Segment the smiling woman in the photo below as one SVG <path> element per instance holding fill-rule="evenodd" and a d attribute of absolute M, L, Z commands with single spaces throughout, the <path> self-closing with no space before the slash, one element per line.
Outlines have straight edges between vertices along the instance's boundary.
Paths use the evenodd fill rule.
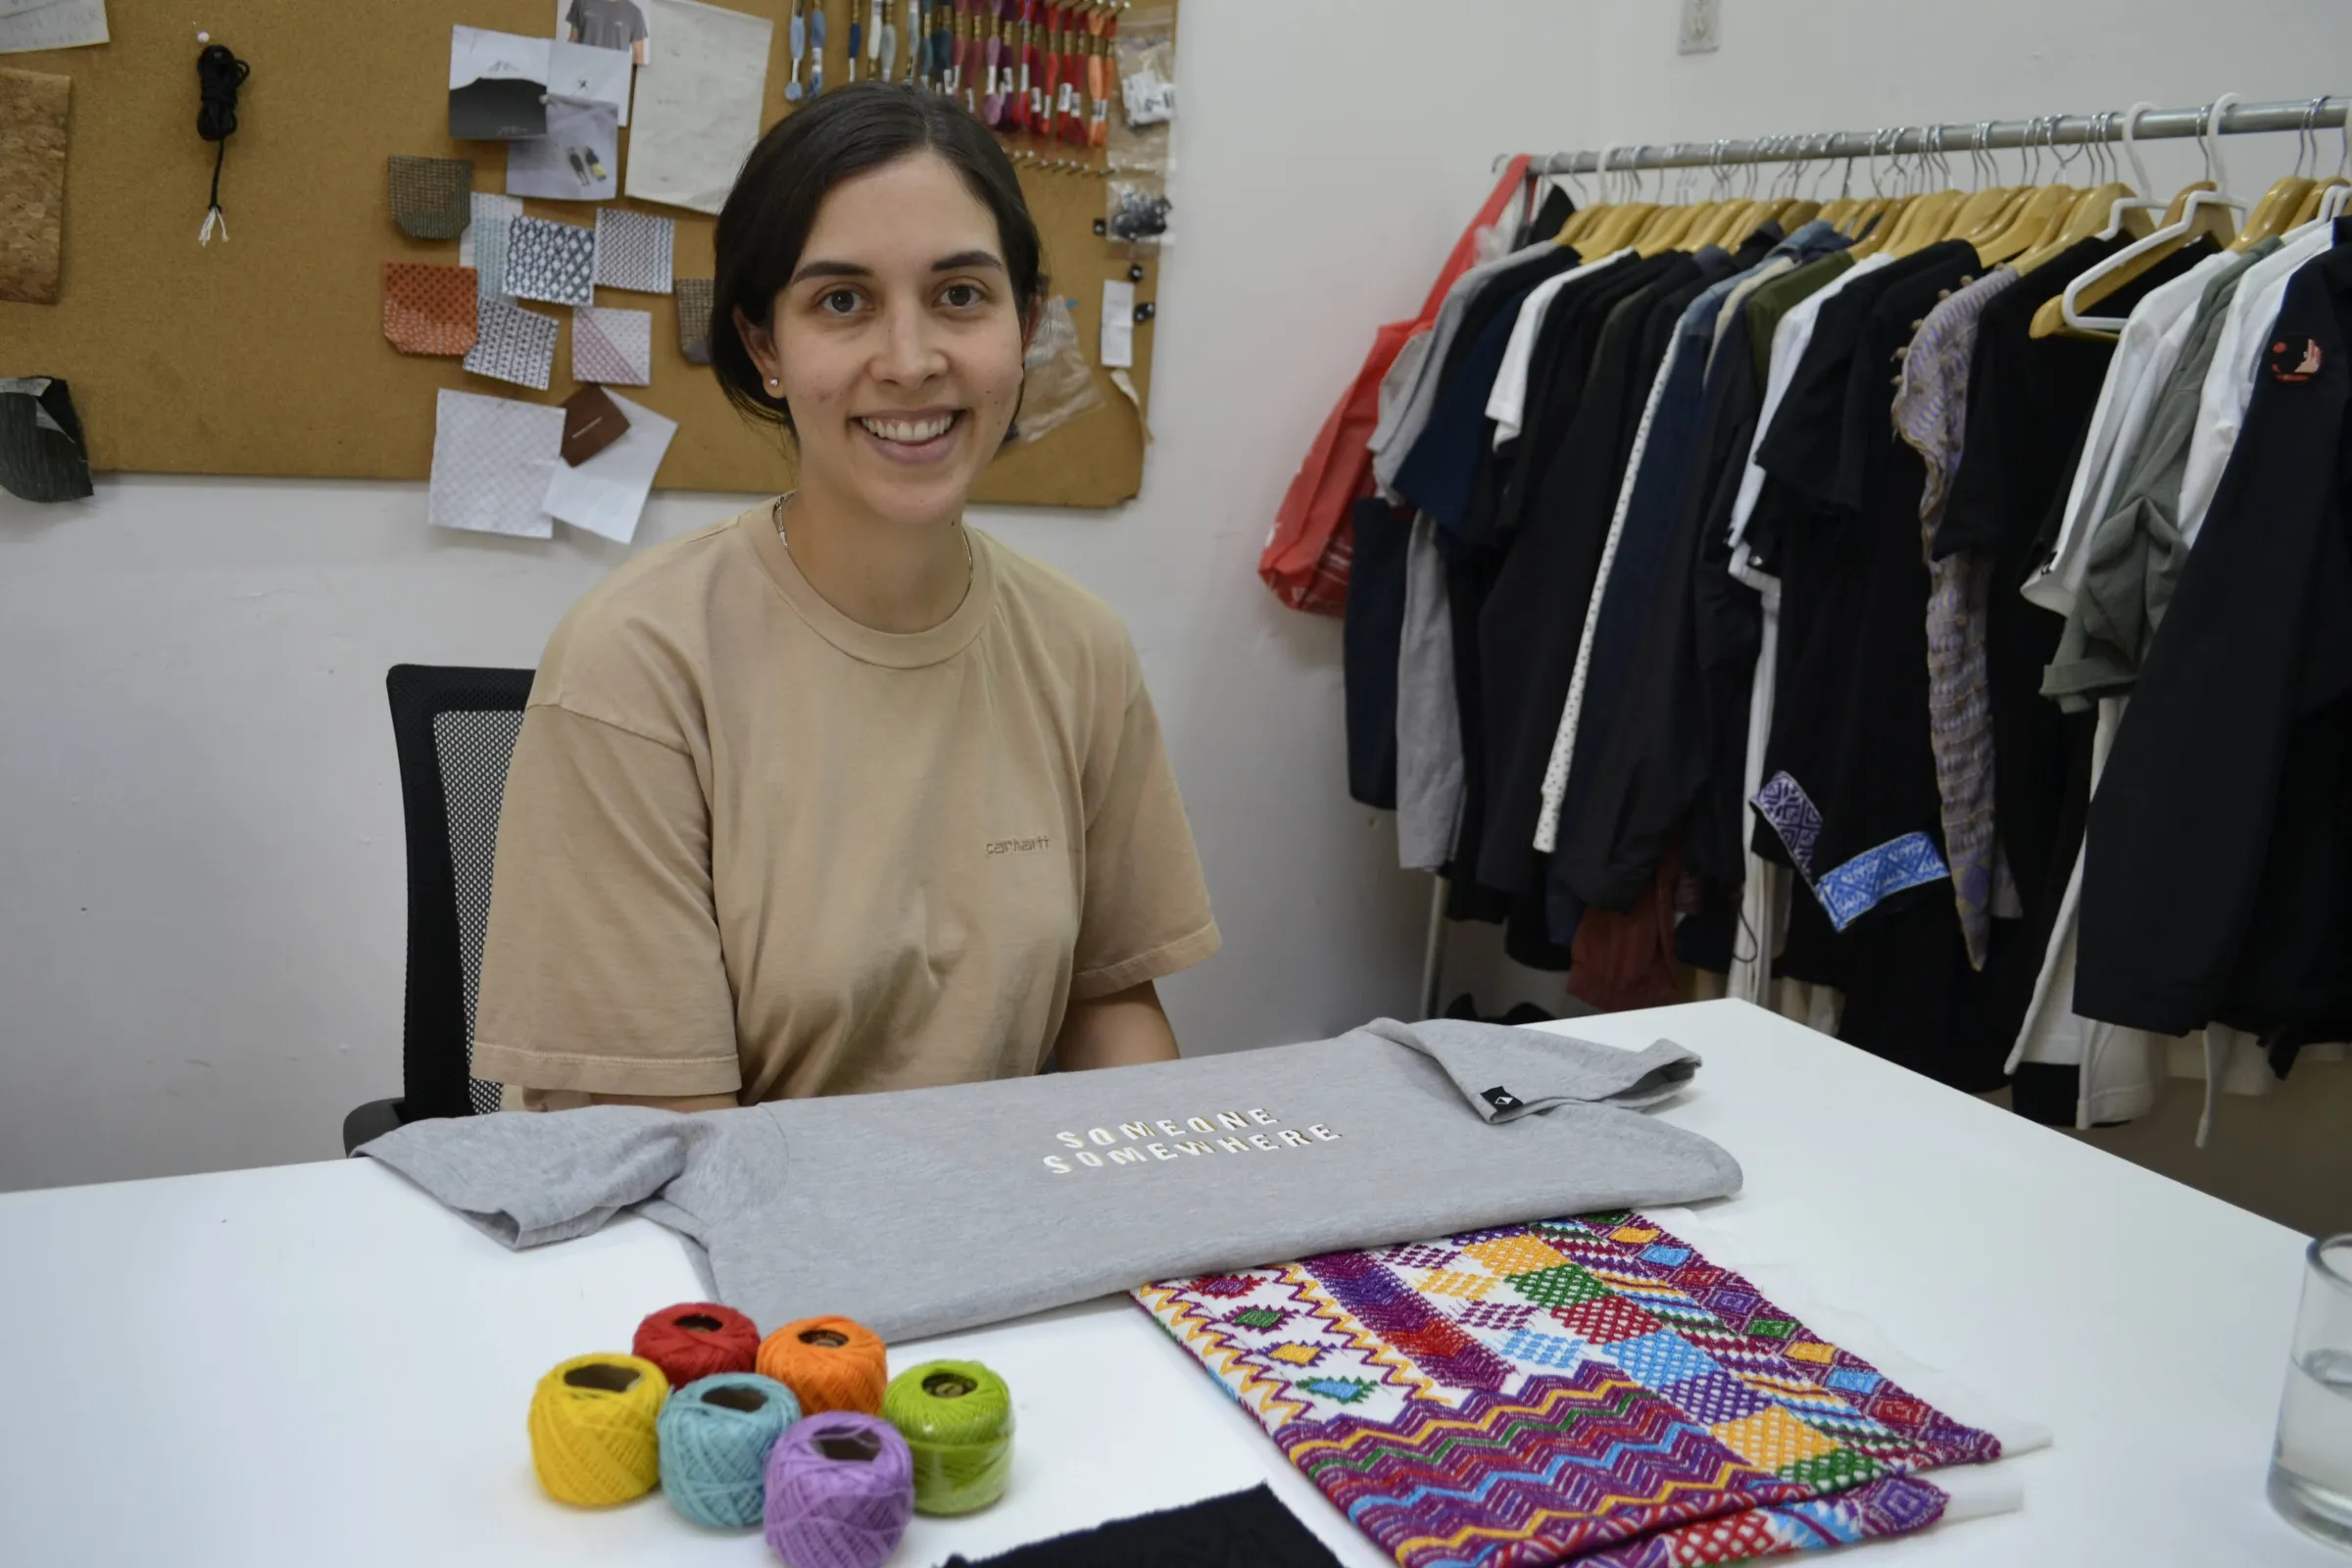
<path fill-rule="evenodd" d="M 776 125 L 749 157 L 715 233 L 713 368 L 741 411 L 789 430 L 800 456 L 798 491 L 639 557 L 575 606 L 547 647 L 509 776 L 475 1029 L 474 1069 L 529 1107 L 619 1101 L 694 1109 L 803 1095 L 912 1087 L 1071 1068 L 1168 1058 L 1177 1047 L 1152 982 L 1209 956 L 1219 944 L 1193 844 L 1132 645 L 1113 613 L 1086 590 L 964 526 L 965 498 L 1010 429 L 1044 284 L 1038 237 L 1009 161 L 988 132 L 949 99 L 872 83 L 830 94 Z"/>

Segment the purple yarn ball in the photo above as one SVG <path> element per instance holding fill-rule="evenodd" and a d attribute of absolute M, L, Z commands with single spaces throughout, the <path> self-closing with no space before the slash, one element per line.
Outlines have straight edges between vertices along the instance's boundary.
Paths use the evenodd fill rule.
<path fill-rule="evenodd" d="M 851 1411 L 836 1411 L 808 1416 L 790 1427 L 769 1452 L 764 1473 L 764 1535 L 769 1545 L 789 1568 L 878 1568 L 898 1547 L 913 1512 L 912 1459 L 904 1438 L 883 1418 Z"/>

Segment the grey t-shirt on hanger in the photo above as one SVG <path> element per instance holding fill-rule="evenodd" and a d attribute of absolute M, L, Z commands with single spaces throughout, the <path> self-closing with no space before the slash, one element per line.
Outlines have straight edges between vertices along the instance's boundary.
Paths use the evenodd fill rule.
<path fill-rule="evenodd" d="M 632 48 L 637 41 L 648 37 L 648 29 L 643 10 L 637 0 L 572 0 L 564 19 L 575 34 L 574 42 L 593 47 L 625 50 Z"/>
<path fill-rule="evenodd" d="M 684 1237 L 714 1298 L 751 1314 L 765 1331 L 804 1315 L 848 1314 L 891 1341 L 953 1332 L 1132 1288 L 1142 1283 L 1563 1214 L 1719 1198 L 1740 1188 L 1739 1165 L 1716 1144 L 1639 1112 L 1690 1084 L 1699 1058 L 1668 1041 L 1635 1053 L 1527 1030 L 1447 1020 L 1408 1025 L 1383 1020 L 1329 1041 L 1114 1069 L 858 1096 L 790 1101 L 696 1115 L 621 1105 L 416 1122 L 364 1149 L 507 1246 L 520 1248 L 585 1235 L 631 1208 Z"/>

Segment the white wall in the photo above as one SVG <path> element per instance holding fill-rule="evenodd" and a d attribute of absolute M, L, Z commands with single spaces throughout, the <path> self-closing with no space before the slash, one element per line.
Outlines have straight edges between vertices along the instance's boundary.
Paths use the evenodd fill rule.
<path fill-rule="evenodd" d="M 2342 88 L 2310 73 L 2352 59 L 2347 9 L 2326 0 L 2211 5 L 1993 0 L 1959 11 L 1850 0 L 1729 0 L 1721 54 L 1678 59 L 1664 0 L 1481 0 L 1474 18 L 1403 0 L 1185 0 L 1179 224 L 1160 286 L 1152 448 L 1142 500 L 1114 514 L 993 512 L 982 522 L 1102 591 L 1130 620 L 1163 712 L 1228 945 L 1222 957 L 1166 989 L 1189 1049 L 1228 1049 L 1305 1037 L 1412 1004 L 1426 882 L 1395 872 L 1389 823 L 1345 800 L 1337 623 L 1283 611 L 1255 581 L 1252 565 L 1283 485 L 1377 324 L 1413 309 L 1502 152 L 1915 121 L 2190 102 L 2232 87 L 2258 99 Z M 529 664 L 560 612 L 625 553 L 578 536 L 536 545 L 431 533 L 418 486 L 123 478 L 83 507 L 36 509 L 0 497 L 0 1189 L 333 1155 L 345 1108 L 397 1091 L 404 895 L 399 802 L 381 675 L 393 662 Z M 659 498 L 642 532 L 652 543 L 724 513 L 736 498 Z M 2283 153 L 2237 157 L 2239 182 L 2278 172 Z M 2189 160 L 2168 147 L 2159 168 L 2176 178 Z"/>

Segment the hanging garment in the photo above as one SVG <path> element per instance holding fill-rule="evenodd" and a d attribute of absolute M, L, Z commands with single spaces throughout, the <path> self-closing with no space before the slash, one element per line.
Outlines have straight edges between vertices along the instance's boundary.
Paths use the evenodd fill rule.
<path fill-rule="evenodd" d="M 2352 218 L 2326 223 L 2311 223 L 2286 236 L 2279 248 L 2243 273 L 2202 393 L 2199 422 L 2183 473 L 2180 523 L 2181 536 L 2193 546 L 2238 438 L 2250 399 L 2272 341 L 2267 328 L 2279 313 L 2288 283 L 2305 265 L 2352 239 Z"/>
<path fill-rule="evenodd" d="M 2150 400 L 2140 439 L 2119 467 L 2114 511 L 2089 526 L 2064 632 L 2043 680 L 2041 692 L 2069 711 L 2083 711 L 2095 696 L 2127 694 L 2186 562 L 2189 545 L 2178 525 L 2187 460 L 2198 430 L 2203 387 L 2243 274 L 2280 248 L 2274 240 L 2262 242 L 2211 276 L 2181 343 L 2176 365 Z"/>
<path fill-rule="evenodd" d="M 852 1316 L 890 1342 L 949 1333 L 1133 1288 L 1139 1281 L 1634 1200 L 1670 1203 L 1727 1195 L 1740 1184 L 1732 1156 L 1705 1139 L 1639 1113 L 1690 1083 L 1699 1059 L 1668 1042 L 1631 1053 L 1521 1029 L 1439 1020 L 1409 1026 L 1383 1020 L 1332 1041 L 1132 1066 L 912 1091 L 800 1100 L 696 1114 L 615 1105 L 413 1122 L 364 1149 L 505 1245 L 516 1249 L 587 1235 L 628 1207 L 679 1233 L 715 1299 L 748 1313 L 764 1328 L 821 1312 Z"/>
<path fill-rule="evenodd" d="M 1774 329 L 1762 401 L 1747 448 L 1735 458 L 1741 466 L 1724 541 L 1726 549 L 1720 574 L 1712 568 L 1713 549 L 1708 550 L 1709 569 L 1701 579 L 1703 613 L 1736 630 L 1743 608 L 1738 587 L 1755 592 L 1756 640 L 1752 657 L 1727 662 L 1728 705 L 1737 701 L 1740 681 L 1746 684 L 1747 711 L 1740 773 L 1733 777 L 1729 750 L 1718 758 L 1710 786 L 1716 819 L 1727 824 L 1741 852 L 1741 890 L 1737 921 L 1740 935 L 1727 976 L 1727 995 L 1760 1005 L 1771 1005 L 1774 967 L 1783 951 L 1791 886 L 1786 870 L 1758 854 L 1750 844 L 1749 806 L 1764 784 L 1763 761 L 1772 721 L 1773 676 L 1779 658 L 1780 581 L 1745 538 L 1767 479 L 1754 455 L 1777 416 L 1779 406 L 1808 349 L 1818 312 L 1850 279 L 1893 263 L 1884 252 L 1856 261 L 1840 252 L 1822 285 L 1789 307 Z M 1779 981 L 1784 990 L 1813 990 L 1804 981 Z"/>
<path fill-rule="evenodd" d="M 2219 273 L 2251 266 L 2251 259 L 2199 240 L 2196 247 L 2208 253 L 2180 277 L 2149 291 L 2128 317 L 2102 385 L 2057 525 L 2040 562 L 2022 588 L 2026 598 L 2063 616 L 2071 612 L 2091 531 L 2109 514 L 2124 459 L 2138 447 L 2157 392 L 2167 383 L 2195 320 L 2208 285 Z"/>
<path fill-rule="evenodd" d="M 2215 1019 L 2269 1036 L 2342 1039 L 2352 1014 L 2352 559 L 2346 490 L 2347 314 L 2352 311 L 2352 248 L 2338 247 L 2294 272 L 2265 342 L 2243 425 L 2161 632 L 2151 647 L 2090 810 L 2085 842 L 2076 1010 L 2084 1016 L 2176 1035 Z"/>
<path fill-rule="evenodd" d="M 1654 380 L 1623 479 L 1543 785 L 1535 847 L 1547 855 L 1554 850 L 1567 785 L 1590 701 L 1595 736 L 1606 734 L 1624 684 L 1627 667 L 1665 564 L 1665 554 L 1698 476 L 1696 456 L 1705 411 L 1706 366 L 1715 322 L 1739 285 L 1758 269 L 1706 284 L 1672 326 L 1667 355 Z M 1766 256 L 1763 269 L 1809 259 L 1822 247 L 1847 244 L 1829 224 L 1808 224 Z"/>
<path fill-rule="evenodd" d="M 2095 1103 L 2100 1121 L 2117 1120 L 2153 1102 L 2155 1069 L 2142 1073 L 2132 1042 L 2100 1049 L 2098 1076 L 2069 1083 L 2082 1036 L 2061 1027 L 2046 1047 L 2020 1053 L 2015 1046 L 2054 1023 L 2040 979 L 2073 918 L 2064 912 L 2087 800 L 2093 723 L 2063 712 L 2039 695 L 2043 667 L 2054 655 L 2064 622 L 2043 609 L 2049 586 L 2031 599 L 2011 587 L 2033 576 L 2075 495 L 2075 480 L 2093 446 L 2090 425 L 2121 348 L 2097 340 L 2031 336 L 2031 318 L 2072 278 L 2122 244 L 2092 238 L 2068 249 L 1992 301 L 1980 317 L 1963 458 L 1936 540 L 1938 553 L 1990 552 L 1992 589 L 1985 616 L 1986 667 L 1993 732 L 1995 831 L 2022 904 L 2021 920 L 1995 920 L 1984 978 L 1988 1076 L 1996 1054 L 2007 1071 L 2032 1062 L 2051 1067 L 2015 1097 L 2021 1112 L 2035 1116 L 2037 1103 L 2059 1107 L 2065 1125 Z M 2108 305 L 2134 319 L 2141 307 L 2211 262 L 2211 246 L 2202 241 L 2169 258 L 2119 292 Z M 2112 461 L 2129 462 L 2128 427 L 2113 450 Z M 2072 983 L 2054 994 L 2062 1010 Z"/>
<path fill-rule="evenodd" d="M 1896 432 L 1920 455 L 1925 472 L 1920 514 L 1923 558 L 1929 558 L 1931 585 L 1927 613 L 1931 740 L 1935 756 L 1944 852 L 1971 967 L 1985 967 L 1993 910 L 1997 845 L 1993 829 L 1993 752 L 1984 624 L 1988 599 L 1990 558 L 1977 551 L 1963 551 L 1933 560 L 1933 545 L 1963 452 L 1968 382 L 1980 317 L 1993 298 L 2018 282 L 2018 274 L 2004 265 L 1947 298 L 1931 311 L 1908 348 L 1892 412 Z"/>
<path fill-rule="evenodd" d="M 1397 680 L 1407 594 L 1408 518 L 1378 496 L 1359 500 L 1353 509 L 1354 573 L 1344 619 L 1344 669 L 1349 794 L 1358 804 L 1392 809 L 1397 805 Z"/>
<path fill-rule="evenodd" d="M 1513 542 L 1479 625 L 1487 706 L 1489 797 L 1481 840 L 1465 847 L 1481 884 L 1515 896 L 1540 887 L 1533 847 L 1542 784 L 1617 491 L 1616 480 L 1638 425 L 1641 396 L 1654 376 L 1657 363 L 1642 360 L 1650 312 L 1671 307 L 1671 295 L 1703 276 L 1696 259 L 1672 253 L 1634 264 L 1645 270 L 1641 287 L 1610 307 L 1575 418 L 1521 536 Z"/>
<path fill-rule="evenodd" d="M 1371 488 L 1369 442 L 1381 423 L 1380 387 L 1405 342 L 1434 323 L 1457 279 L 1476 261 L 1477 233 L 1495 222 L 1519 189 L 1528 160 L 1514 159 L 1451 252 L 1416 320 L 1383 327 L 1347 392 L 1327 416 L 1283 500 L 1259 563 L 1259 576 L 1290 607 L 1327 614 L 1339 613 L 1347 591 L 1347 561 L 1327 561 L 1344 530 L 1348 507 Z"/>
<path fill-rule="evenodd" d="M 1554 1562 L 1633 1568 L 1724 1562 L 1920 1530 L 1941 1516 L 1947 1496 L 1918 1474 L 2000 1457 L 2000 1439 L 1953 1420 L 1774 1305 L 1755 1287 L 1639 1213 L 1609 1213 L 1439 1236 L 1424 1242 L 1148 1285 L 1133 1295 L 1269 1434 L 1286 1458 L 1404 1568 Z"/>
<path fill-rule="evenodd" d="M 1438 873 L 1449 860 L 1458 828 L 1463 793 L 1463 752 L 1453 665 L 1453 644 L 1446 565 L 1436 544 L 1436 522 L 1422 513 L 1413 521 L 1406 549 L 1406 582 L 1396 676 L 1396 824 L 1399 863 L 1404 869 Z"/>

